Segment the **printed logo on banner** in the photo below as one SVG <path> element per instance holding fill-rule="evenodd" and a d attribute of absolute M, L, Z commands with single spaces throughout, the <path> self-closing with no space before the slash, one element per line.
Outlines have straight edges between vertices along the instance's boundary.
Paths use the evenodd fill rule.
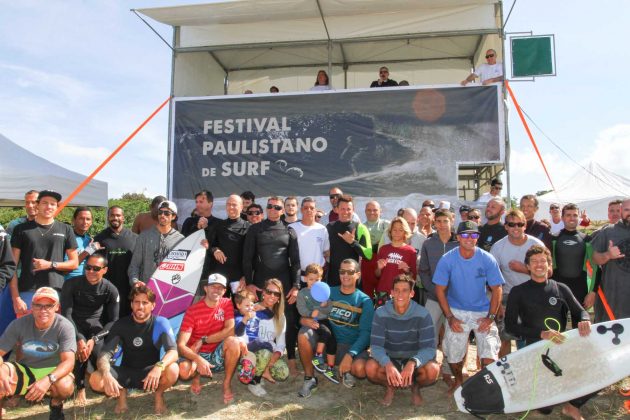
<path fill-rule="evenodd" d="M 188 257 L 191 251 L 187 250 L 171 250 L 165 259 L 180 261 L 185 261 Z"/>
<path fill-rule="evenodd" d="M 162 262 L 159 266 L 158 268 L 163 270 L 174 271 L 184 271 L 185 265 L 184 263 L 183 263 Z"/>

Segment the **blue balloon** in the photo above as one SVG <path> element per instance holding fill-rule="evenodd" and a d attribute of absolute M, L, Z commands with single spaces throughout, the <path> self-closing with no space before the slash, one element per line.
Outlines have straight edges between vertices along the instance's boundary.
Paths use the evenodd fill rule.
<path fill-rule="evenodd" d="M 321 281 L 317 281 L 311 288 L 311 295 L 315 301 L 320 302 L 324 302 L 328 300 L 330 296 L 330 289 L 329 285 Z"/>

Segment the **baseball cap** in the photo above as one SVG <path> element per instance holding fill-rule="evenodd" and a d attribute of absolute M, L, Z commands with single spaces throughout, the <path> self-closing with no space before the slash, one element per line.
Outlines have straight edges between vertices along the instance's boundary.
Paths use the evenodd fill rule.
<path fill-rule="evenodd" d="M 457 230 L 457 234 L 464 233 L 472 232 L 477 233 L 479 232 L 478 226 L 475 222 L 471 221 L 462 221 L 458 226 Z"/>
<path fill-rule="evenodd" d="M 62 200 L 62 195 L 59 193 L 55 191 L 49 190 L 43 190 L 39 192 L 38 196 L 38 200 L 40 200 L 44 197 L 50 197 L 54 198 L 58 202 Z"/>
<path fill-rule="evenodd" d="M 226 277 L 220 274 L 216 273 L 213 274 L 209 275 L 210 276 L 206 279 L 202 280 L 202 285 L 205 286 L 213 284 L 219 284 L 223 286 L 223 287 L 227 287 L 227 281 Z"/>
<path fill-rule="evenodd" d="M 58 304 L 59 298 L 57 291 L 55 289 L 48 287 L 42 287 L 37 289 L 32 298 L 32 302 L 35 303 L 41 300 L 46 299 L 53 301 Z"/>
<path fill-rule="evenodd" d="M 468 212 L 471 211 L 471 207 L 467 205 L 463 205 L 459 208 L 459 212 L 461 213 L 464 212 Z"/>
<path fill-rule="evenodd" d="M 176 214 L 177 214 L 177 207 L 174 202 L 170 201 L 166 200 L 168 201 L 162 201 L 158 207 L 158 209 L 168 208 L 171 211 Z"/>

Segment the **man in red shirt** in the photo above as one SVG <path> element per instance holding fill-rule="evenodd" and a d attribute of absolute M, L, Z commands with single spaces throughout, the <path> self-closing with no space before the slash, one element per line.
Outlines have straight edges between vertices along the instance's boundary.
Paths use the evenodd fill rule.
<path fill-rule="evenodd" d="M 225 371 L 225 379 L 223 385 L 224 404 L 228 404 L 233 401 L 233 394 L 231 388 L 231 382 L 240 354 L 239 342 L 234 335 L 234 313 L 231 299 L 222 297 L 226 290 L 227 280 L 222 274 L 212 274 L 206 279 L 202 280 L 205 298 L 187 309 L 182 322 L 177 342 L 178 351 L 181 358 L 179 364 L 179 377 L 183 380 L 192 379 L 191 391 L 195 394 L 199 394 L 201 390 L 200 375 L 211 377 L 213 372 Z"/>

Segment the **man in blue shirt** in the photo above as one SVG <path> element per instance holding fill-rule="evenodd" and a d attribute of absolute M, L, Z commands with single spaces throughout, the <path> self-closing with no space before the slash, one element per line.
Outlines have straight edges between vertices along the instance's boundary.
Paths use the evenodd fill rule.
<path fill-rule="evenodd" d="M 476 246 L 479 235 L 478 225 L 471 221 L 460 222 L 457 231 L 459 246 L 448 252 L 440 259 L 432 280 L 435 284 L 438 301 L 446 318 L 443 350 L 456 380 L 449 389 L 451 393 L 462 384 L 462 370 L 466 353 L 470 331 L 474 331 L 477 345 L 477 353 L 484 367 L 497 359 L 500 346 L 500 340 L 495 320 L 501 299 L 504 281 L 498 264 L 492 255 Z M 491 289 L 491 299 L 487 298 L 486 287 Z"/>

